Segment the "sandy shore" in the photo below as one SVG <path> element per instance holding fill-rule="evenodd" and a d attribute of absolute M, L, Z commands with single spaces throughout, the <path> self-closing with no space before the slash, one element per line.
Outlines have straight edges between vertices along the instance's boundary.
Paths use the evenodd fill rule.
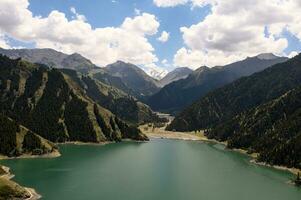
<path fill-rule="evenodd" d="M 59 145 L 71 144 L 76 145 L 91 145 L 100 146 L 110 144 L 115 142 L 107 142 L 109 141 L 103 142 L 94 143 L 92 142 L 85 142 L 75 141 L 74 142 L 70 142 L 58 143 L 55 144 Z"/>
<path fill-rule="evenodd" d="M 52 152 L 52 153 L 40 155 L 36 155 L 24 154 L 20 156 L 16 157 L 10 157 L 2 155 L 0 155 L 0 160 L 15 159 L 21 159 L 36 158 L 53 158 L 60 157 L 61 155 L 59 151 L 57 150 L 55 151 Z"/>
<path fill-rule="evenodd" d="M 294 168 L 290 168 L 283 166 L 271 165 L 264 162 L 258 162 L 254 159 L 253 159 L 249 162 L 256 164 L 256 165 L 260 165 L 262 166 L 274 168 L 279 170 L 288 171 L 293 174 L 298 175 L 296 174 L 301 173 L 301 169 Z"/>
<path fill-rule="evenodd" d="M 228 143 L 224 142 L 220 142 L 216 140 L 210 139 L 209 139 L 205 136 L 203 131 L 195 132 L 177 132 L 169 131 L 165 130 L 165 129 L 167 125 L 163 126 L 165 127 L 155 128 L 149 127 L 148 124 L 144 125 L 139 126 L 140 131 L 149 137 L 151 139 L 170 139 L 181 140 L 200 141 L 209 142 L 220 143 L 225 145 Z"/>

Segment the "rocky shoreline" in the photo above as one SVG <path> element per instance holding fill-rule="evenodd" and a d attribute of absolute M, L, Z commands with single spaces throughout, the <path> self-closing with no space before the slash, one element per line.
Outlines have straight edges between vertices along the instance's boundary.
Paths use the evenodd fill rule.
<path fill-rule="evenodd" d="M 37 200 L 41 198 L 41 194 L 40 196 L 33 188 L 23 187 L 11 180 L 14 176 L 10 171 L 10 169 L 9 168 L 4 166 L 0 166 L 1 169 L 4 174 L 0 175 L 0 187 L 1 185 L 5 191 L 1 190 L 1 187 L 0 188 L 0 194 L 4 196 L 4 198 L 12 199 L 25 200 Z"/>

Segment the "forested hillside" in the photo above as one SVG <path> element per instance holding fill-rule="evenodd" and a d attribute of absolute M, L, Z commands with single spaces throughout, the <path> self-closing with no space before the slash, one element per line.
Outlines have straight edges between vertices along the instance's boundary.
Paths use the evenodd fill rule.
<path fill-rule="evenodd" d="M 211 128 L 225 121 L 230 119 L 240 113 L 279 97 L 292 89 L 298 87 L 301 83 L 301 54 L 283 63 L 277 64 L 263 71 L 250 76 L 242 78 L 234 82 L 214 91 L 203 97 L 192 105 L 187 108 L 175 118 L 168 128 L 170 130 L 187 131 Z"/>
<path fill-rule="evenodd" d="M 116 117 L 111 112 L 92 100 L 76 82 L 57 69 L 49 69 L 41 65 L 33 64 L 18 59 L 14 60 L 1 56 L 0 59 L 0 111 L 7 116 L 13 119 L 39 135 L 54 142 L 77 141 L 88 142 L 119 141 L 123 138 L 128 138 L 142 140 L 147 139 L 135 127 L 131 127 Z"/>
<path fill-rule="evenodd" d="M 176 81 L 169 84 L 162 88 L 160 91 L 148 98 L 148 103 L 151 107 L 153 109 L 157 111 L 162 111 L 174 114 L 176 114 L 183 110 L 183 109 L 207 94 L 212 91 L 245 76 L 248 76 L 254 73 L 259 72 L 275 64 L 283 62 L 287 60 L 287 58 L 274 56 L 273 54 L 261 54 L 254 57 L 249 57 L 244 60 L 240 61 L 227 65 L 223 66 L 219 66 L 211 68 L 204 66 L 199 68 L 190 74 L 187 78 Z"/>

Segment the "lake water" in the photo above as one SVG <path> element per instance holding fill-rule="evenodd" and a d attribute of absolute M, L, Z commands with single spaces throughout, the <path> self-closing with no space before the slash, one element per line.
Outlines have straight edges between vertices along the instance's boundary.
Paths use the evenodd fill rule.
<path fill-rule="evenodd" d="M 250 163 L 248 157 L 239 153 L 225 150 L 222 145 L 187 141 L 161 140 L 154 140 L 146 143 L 126 142 L 101 146 L 85 145 L 81 146 L 71 145 L 60 145 L 61 157 L 52 159 L 30 159 L 1 161 L 1 164 L 11 167 L 12 172 L 16 175 L 15 180 L 22 185 L 35 188 L 46 200 L 96 200 L 100 199 L 109 200 L 301 200 L 301 189 L 287 183 L 293 176 L 287 172 L 281 171 L 266 167 L 262 167 Z"/>

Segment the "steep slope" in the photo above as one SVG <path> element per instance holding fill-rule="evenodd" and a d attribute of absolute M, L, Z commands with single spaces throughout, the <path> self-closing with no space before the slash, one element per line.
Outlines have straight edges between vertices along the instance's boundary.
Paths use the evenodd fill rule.
<path fill-rule="evenodd" d="M 283 63 L 277 64 L 261 72 L 255 74 L 251 76 L 242 78 L 228 85 L 214 91 L 205 96 L 195 103 L 186 109 L 179 115 L 173 121 L 167 129 L 172 130 L 187 131 L 211 128 L 247 110 L 274 99 L 293 89 L 301 84 L 301 55 L 299 55 Z"/>
<path fill-rule="evenodd" d="M 109 111 L 99 105 L 86 95 L 84 91 L 77 82 L 73 80 L 68 76 L 56 69 L 49 69 L 43 66 L 26 62 L 19 59 L 15 60 L 8 59 L 7 57 L 0 57 L 0 111 L 9 117 L 45 138 L 55 142 L 75 141 L 90 142 L 115 141 L 119 141 L 123 138 L 140 139 L 147 139 L 140 133 L 137 128 L 131 127 L 117 118 Z"/>
<path fill-rule="evenodd" d="M 275 64 L 283 62 L 287 60 L 287 58 L 273 56 L 272 54 L 262 54 L 255 57 L 250 57 L 242 61 L 236 62 L 232 64 L 221 67 L 207 68 L 209 67 L 201 67 L 195 71 L 186 78 L 175 82 L 173 82 L 163 88 L 157 93 L 150 97 L 147 102 L 151 107 L 152 109 L 172 113 L 178 112 L 195 101 L 209 92 L 214 90 L 227 84 L 239 78 L 244 76 L 248 76 L 256 72 L 261 71 Z"/>
<path fill-rule="evenodd" d="M 247 150 L 251 153 L 254 152 L 259 153 L 258 160 L 264 162 L 274 165 L 282 165 L 292 167 L 301 168 L 301 87 L 298 87 L 271 101 L 249 110 L 229 120 L 222 123 L 215 128 L 207 132 L 208 137 L 217 139 L 223 141 L 227 140 L 229 148 L 242 148 Z"/>
<path fill-rule="evenodd" d="M 170 72 L 159 81 L 162 86 L 168 85 L 169 84 L 173 82 L 178 80 L 187 78 L 188 76 L 189 75 L 194 71 L 189 68 L 185 67 L 179 67 L 181 68 L 176 68 L 176 69 Z"/>
<path fill-rule="evenodd" d="M 88 97 L 89 97 L 94 101 L 105 108 L 109 110 L 125 121 L 136 124 L 141 124 L 160 120 L 160 118 L 155 114 L 152 111 L 148 106 L 140 102 L 136 99 L 120 90 L 114 87 L 105 84 L 92 78 L 91 76 L 82 75 L 73 70 L 63 69 L 62 72 L 78 84 Z"/>
<path fill-rule="evenodd" d="M 3 179 L 0 175 L 0 200 L 25 200 L 30 198 L 31 196 L 29 192 L 24 188 L 18 184 L 8 179 L 4 178 Z"/>
<path fill-rule="evenodd" d="M 135 96 L 139 99 L 143 99 L 146 96 L 153 94 L 159 90 L 159 86 L 158 82 L 146 74 L 143 70 L 136 66 L 132 64 L 123 62 L 121 61 L 116 61 L 118 62 L 109 65 L 104 68 L 105 72 L 106 72 L 112 76 L 117 77 L 119 77 L 125 85 L 139 95 Z"/>
<path fill-rule="evenodd" d="M 57 151 L 57 147 L 52 143 L 48 141 L 36 134 L 24 127 L 18 124 L 11 119 L 0 114 L 0 154 L 11 157 L 15 157 L 19 156 L 23 154 L 30 155 L 39 155 L 52 153 Z"/>
<path fill-rule="evenodd" d="M 0 48 L 0 54 L 5 55 L 13 59 L 21 58 L 25 60 L 33 63 L 37 63 L 44 64 L 51 67 L 60 68 L 73 69 L 81 72 L 86 73 L 93 70 L 100 70 L 100 68 L 96 67 L 91 61 L 76 53 L 69 55 L 56 51 L 52 49 L 4 49 Z"/>

